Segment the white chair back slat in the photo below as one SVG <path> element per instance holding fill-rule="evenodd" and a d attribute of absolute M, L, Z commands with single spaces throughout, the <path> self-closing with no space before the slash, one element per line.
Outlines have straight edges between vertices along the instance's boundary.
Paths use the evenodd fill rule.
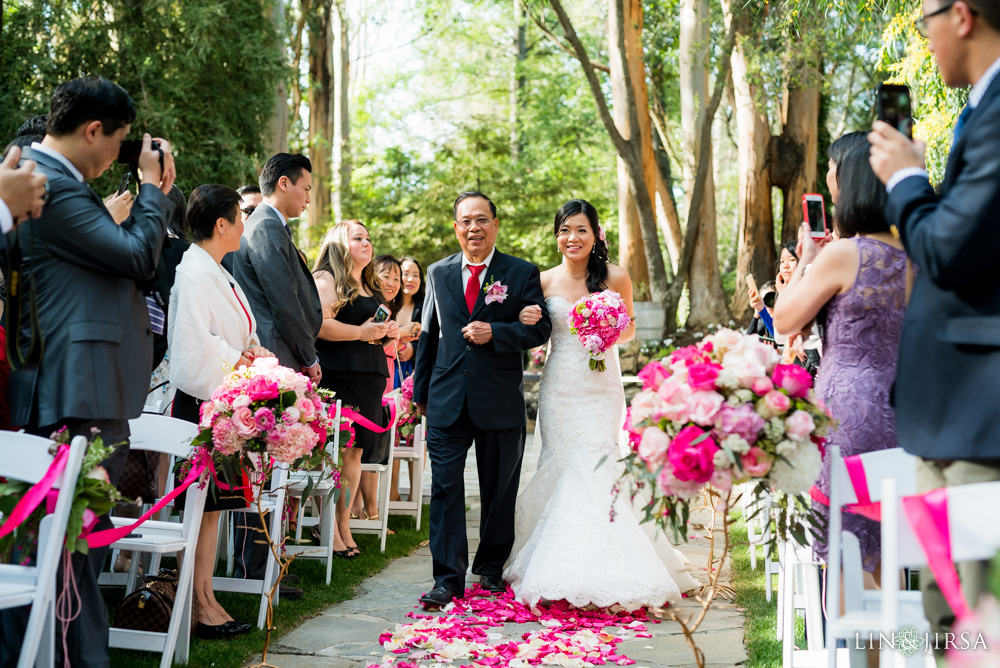
<path fill-rule="evenodd" d="M 861 454 L 870 501 L 875 502 L 881 499 L 882 481 L 888 478 L 895 479 L 900 494 L 904 496 L 917 493 L 916 472 L 917 458 L 898 447 Z M 841 501 L 842 505 L 850 505 L 859 501 L 843 458 L 835 460 L 831 457 L 831 464 L 839 474 Z"/>
<path fill-rule="evenodd" d="M 192 450 L 191 442 L 198 434 L 200 430 L 196 424 L 183 420 L 166 416 L 151 414 L 144 414 L 137 418 L 129 421 L 130 434 L 130 450 L 153 450 L 177 457 L 187 457 Z"/>
<path fill-rule="evenodd" d="M 1000 482 L 985 482 L 952 487 L 948 488 L 948 514 L 952 557 L 956 562 L 991 559 L 1000 549 L 1000 522 L 985 520 L 984 509 L 1000 509 Z"/>
<path fill-rule="evenodd" d="M 21 432 L 0 432 L 0 476 L 34 484 L 40 481 L 48 470 L 53 460 L 53 455 L 48 452 L 53 443 L 50 439 Z M 56 488 L 60 487 L 61 480 L 56 482 Z M 86 442 L 84 438 L 84 451 L 86 448 Z"/>

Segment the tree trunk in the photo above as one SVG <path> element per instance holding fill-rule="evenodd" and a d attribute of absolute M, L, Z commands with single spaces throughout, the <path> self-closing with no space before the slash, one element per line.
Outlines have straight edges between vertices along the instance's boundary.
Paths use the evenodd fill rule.
<path fill-rule="evenodd" d="M 271 155 L 288 151 L 288 93 L 286 77 L 282 76 L 278 81 L 273 114 L 268 124 L 264 146 L 268 153 L 261 162 L 266 161 Z M 274 24 L 275 31 L 279 36 L 285 34 L 285 21 L 284 0 L 275 0 L 268 17 Z"/>
<path fill-rule="evenodd" d="M 520 134 L 520 114 L 523 103 L 523 97 L 522 92 L 526 84 L 526 78 L 522 69 L 522 63 L 527 59 L 526 29 L 527 13 L 521 5 L 521 0 L 512 0 L 513 6 L 513 13 L 516 23 L 516 27 L 513 41 L 514 63 L 511 73 L 509 84 L 510 116 L 510 127 L 509 146 L 511 162 L 516 165 L 519 160 L 522 147 L 522 140 Z"/>
<path fill-rule="evenodd" d="M 333 49 L 335 78 L 334 91 L 334 106 L 333 155 L 334 169 L 333 209 L 335 221 L 340 222 L 345 218 L 345 211 L 350 207 L 352 166 L 351 159 L 349 101 L 350 66 L 349 43 L 349 27 L 346 4 L 346 0 L 335 0 L 336 3 L 333 14 L 335 44 Z"/>
<path fill-rule="evenodd" d="M 642 55 L 641 32 L 641 6 L 638 0 L 627 0 L 623 3 L 626 53 L 622 54 L 613 46 L 618 43 L 617 2 L 610 0 L 609 5 L 609 31 L 612 98 L 615 124 L 623 138 L 632 142 L 633 135 L 629 119 L 629 105 L 634 104 L 636 109 L 644 111 L 640 116 L 640 127 L 634 138 L 641 140 L 641 136 L 649 136 L 648 99 Z M 620 155 L 617 161 L 619 213 L 619 264 L 627 270 L 636 290 L 635 300 L 649 299 L 650 292 L 649 274 L 636 199 L 633 195 L 627 168 L 623 159 Z M 651 142 L 647 140 L 641 148 L 640 158 L 644 184 L 648 192 L 653 192 L 655 187 L 655 166 Z M 627 60 L 635 90 L 635 100 L 629 100 L 625 85 L 623 57 Z M 634 56 L 637 48 L 640 55 Z"/>
<path fill-rule="evenodd" d="M 818 130 L 820 99 L 820 85 L 808 85 L 798 85 L 788 91 L 787 120 L 783 128 L 781 147 L 778 158 L 782 160 L 787 159 L 798 166 L 791 175 L 783 190 L 783 211 L 782 242 L 788 242 L 797 239 L 798 229 L 803 219 L 802 194 L 815 192 L 817 171 Z M 816 75 L 818 80 L 818 70 L 814 70 Z"/>
<path fill-rule="evenodd" d="M 680 79 L 682 131 L 687 161 L 684 172 L 685 188 L 689 211 L 698 164 L 703 161 L 708 165 L 704 193 L 696 218 L 698 228 L 688 281 L 690 301 L 690 310 L 687 322 L 689 326 L 700 328 L 712 323 L 726 322 L 729 318 L 729 310 L 722 287 L 717 251 L 716 218 L 711 142 L 703 155 L 699 155 L 702 133 L 711 133 L 712 118 L 706 118 L 709 95 L 708 74 L 710 47 L 708 0 L 681 0 L 680 23 Z"/>
<path fill-rule="evenodd" d="M 333 63 L 332 0 L 325 0 L 309 18 L 309 128 L 308 132 L 309 154 L 312 164 L 312 182 L 311 201 L 308 211 L 308 223 L 311 238 L 320 238 L 329 226 L 331 203 L 331 161 L 333 130 L 332 92 L 334 87 L 333 74 Z"/>
<path fill-rule="evenodd" d="M 745 285 L 746 274 L 753 274 L 758 286 L 773 278 L 775 271 L 774 229 L 769 164 L 769 148 L 771 136 L 763 92 L 753 81 L 754 74 L 751 70 L 753 33 L 750 14 L 745 14 L 739 21 L 737 28 L 740 37 L 731 57 L 733 90 L 735 104 L 737 133 L 740 138 L 738 146 L 739 202 L 739 228 L 736 285 L 732 301 L 732 312 L 738 322 L 744 322 L 752 315 Z"/>

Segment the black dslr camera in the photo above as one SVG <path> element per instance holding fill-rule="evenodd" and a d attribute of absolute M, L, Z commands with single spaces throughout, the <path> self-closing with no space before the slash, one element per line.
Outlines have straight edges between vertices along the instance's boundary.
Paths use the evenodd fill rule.
<path fill-rule="evenodd" d="M 118 163 L 129 166 L 134 169 L 138 166 L 139 158 L 142 148 L 142 140 L 127 140 L 122 142 L 117 159 Z M 158 151 L 161 170 L 161 173 L 164 167 L 164 155 L 157 141 L 152 141 L 151 146 L 152 150 Z"/>

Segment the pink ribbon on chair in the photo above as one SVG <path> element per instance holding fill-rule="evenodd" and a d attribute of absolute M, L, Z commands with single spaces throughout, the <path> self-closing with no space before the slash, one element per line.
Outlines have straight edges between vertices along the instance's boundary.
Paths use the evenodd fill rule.
<path fill-rule="evenodd" d="M 21 525 L 42 502 L 53 488 L 54 484 L 65 468 L 67 461 L 69 449 L 69 445 L 63 443 L 58 449 L 48 469 L 40 481 L 31 487 L 16 505 L 9 516 L 0 527 L 0 538 L 4 537 Z"/>
<path fill-rule="evenodd" d="M 397 409 L 396 402 L 393 397 L 383 397 L 382 406 L 390 405 L 390 417 L 389 424 L 385 427 L 380 427 L 351 408 L 342 406 L 341 411 L 341 417 L 351 420 L 356 424 L 369 430 L 375 433 L 385 433 L 396 420 Z M 335 408 L 331 406 L 330 416 L 333 417 L 335 413 Z"/>
<path fill-rule="evenodd" d="M 104 547 L 116 541 L 124 538 L 174 500 L 202 475 L 206 469 L 212 468 L 211 456 L 204 450 L 199 450 L 198 458 L 192 467 L 184 481 L 161 499 L 131 525 L 98 531 L 87 535 L 87 543 L 90 548 Z"/>
<path fill-rule="evenodd" d="M 860 455 L 855 455 L 843 459 L 851 483 L 858 501 L 852 504 L 844 504 L 843 511 L 862 516 L 875 521 L 881 522 L 881 503 L 871 501 L 862 459 Z M 811 498 L 827 506 L 831 505 L 829 499 L 818 487 L 814 486 L 810 489 Z"/>
<path fill-rule="evenodd" d="M 923 494 L 902 498 L 902 504 L 908 520 L 926 555 L 929 567 L 934 575 L 942 594 L 959 620 L 970 613 L 951 553 L 948 508 L 947 488 L 939 488 Z"/>

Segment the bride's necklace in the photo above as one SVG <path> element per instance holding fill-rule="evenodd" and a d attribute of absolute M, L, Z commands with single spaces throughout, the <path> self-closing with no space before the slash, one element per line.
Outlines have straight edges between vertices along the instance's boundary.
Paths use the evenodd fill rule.
<path fill-rule="evenodd" d="M 580 276 L 574 276 L 569 272 L 568 268 L 564 265 L 564 270 L 567 275 L 571 278 L 576 280 L 580 280 L 586 278 L 587 274 L 586 271 L 584 275 Z"/>

